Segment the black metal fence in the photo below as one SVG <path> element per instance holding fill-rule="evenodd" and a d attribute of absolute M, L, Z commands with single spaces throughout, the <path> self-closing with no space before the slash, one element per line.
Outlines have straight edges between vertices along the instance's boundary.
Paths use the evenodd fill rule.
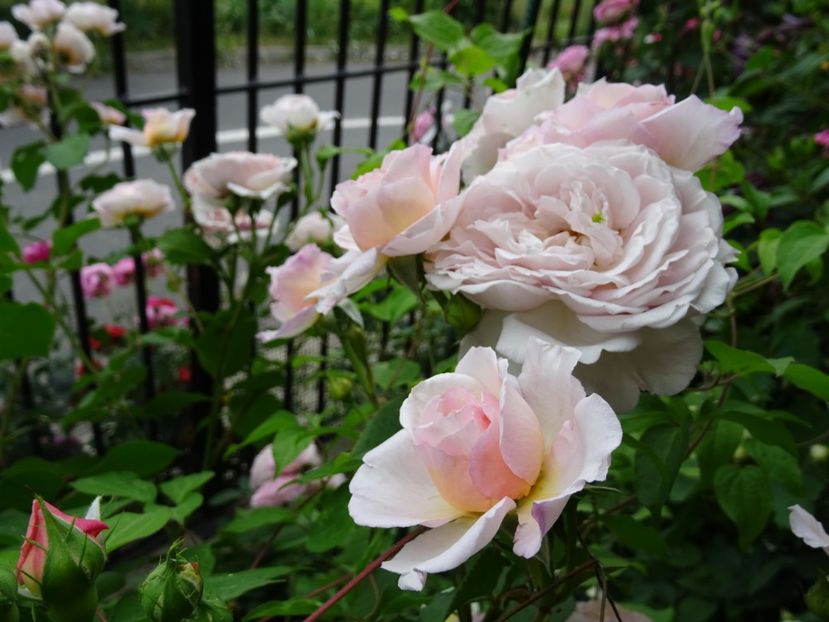
<path fill-rule="evenodd" d="M 414 34 L 410 37 L 407 60 L 390 62 L 386 58 L 390 19 L 389 10 L 397 3 L 379 0 L 373 62 L 369 67 L 349 67 L 351 0 L 341 0 L 339 4 L 338 31 L 334 70 L 323 74 L 305 72 L 310 1 L 296 0 L 293 49 L 293 75 L 287 78 L 267 80 L 260 75 L 260 12 L 263 7 L 258 0 L 247 0 L 245 81 L 223 87 L 217 84 L 216 0 L 174 0 L 174 33 L 176 48 L 177 87 L 168 92 L 147 94 L 130 92 L 124 34 L 116 35 L 110 40 L 116 98 L 132 109 L 158 104 L 194 108 L 196 114 L 181 155 L 183 168 L 217 150 L 218 102 L 222 96 L 243 94 L 246 99 L 246 143 L 248 150 L 255 151 L 258 146 L 257 131 L 261 90 L 282 89 L 300 93 L 310 84 L 325 82 L 334 85 L 333 109 L 343 110 L 350 80 L 371 78 L 371 94 L 366 145 L 378 148 L 378 132 L 385 77 L 394 74 L 405 74 L 410 82 L 419 66 L 419 57 L 425 47 Z M 498 14 L 498 28 L 503 32 L 522 30 L 529 32 L 521 52 L 520 65 L 522 69 L 528 61 L 546 65 L 553 52 L 575 41 L 588 42 L 594 28 L 592 11 L 595 1 L 567 0 L 527 0 L 517 3 L 512 0 L 473 0 L 458 2 L 447 2 L 446 10 L 450 11 L 460 5 L 480 23 L 487 15 Z M 190 266 L 187 271 L 188 293 L 195 311 L 214 311 L 220 307 L 219 281 L 209 269 L 201 266 Z M 72 292 L 79 334 L 86 349 L 90 348 L 85 302 L 79 287 L 73 287 Z M 141 329 L 146 332 L 146 286 L 139 256 L 136 260 L 136 298 L 138 303 Z M 210 394 L 212 381 L 193 355 L 191 362 L 191 390 Z M 404 137 L 416 102 L 409 91 L 405 97 L 400 136 Z M 123 174 L 129 178 L 135 176 L 135 161 L 131 146 L 123 144 Z M 155 392 L 151 353 L 145 349 L 144 360 L 148 373 L 145 385 L 146 398 L 151 398 Z M 332 187 L 341 179 L 341 158 L 336 155 L 331 163 L 330 183 Z M 338 119 L 333 129 L 333 143 L 341 146 L 343 138 L 343 119 Z M 290 408 L 293 397 L 292 378 L 287 376 L 284 394 L 285 406 Z M 424 0 L 406 2 L 406 8 L 416 13 L 424 9 Z M 129 0 L 108 0 L 108 5 L 120 11 Z M 104 443 L 100 428 L 95 429 L 97 450 L 103 451 Z M 434 144 L 438 143 L 441 131 L 441 114 L 437 114 Z M 440 110 L 445 94 L 441 90 L 436 97 L 436 108 Z M 324 391 L 318 386 L 318 407 L 324 404 Z M 188 414 L 195 424 L 202 413 L 194 410 Z M 444 58 L 432 59 L 436 65 L 447 62 Z"/>

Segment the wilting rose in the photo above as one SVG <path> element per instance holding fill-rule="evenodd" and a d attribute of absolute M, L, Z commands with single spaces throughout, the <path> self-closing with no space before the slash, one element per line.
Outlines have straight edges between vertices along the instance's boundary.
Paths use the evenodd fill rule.
<path fill-rule="evenodd" d="M 146 219 L 172 211 L 175 206 L 170 188 L 151 180 L 138 180 L 118 183 L 111 189 L 103 193 L 92 202 L 92 206 L 99 217 L 103 227 L 113 227 L 121 225 L 129 216 L 137 216 Z"/>
<path fill-rule="evenodd" d="M 612 23 L 617 21 L 635 8 L 638 3 L 637 0 L 604 0 L 593 8 L 593 15 L 597 22 L 604 24 Z"/>
<path fill-rule="evenodd" d="M 147 299 L 146 311 L 149 327 L 151 329 L 168 326 L 176 326 L 179 322 L 177 304 L 172 299 L 151 295 Z"/>
<path fill-rule="evenodd" d="M 369 172 L 354 180 L 347 180 L 337 185 L 331 199 L 332 209 L 345 220 L 346 225 L 335 234 L 335 239 L 342 248 L 364 250 L 376 249 L 380 254 L 387 257 L 414 255 L 424 251 L 444 236 L 454 222 L 456 209 L 447 205 L 447 200 L 457 195 L 460 181 L 460 152 L 453 147 L 446 156 L 433 157 L 430 148 L 423 145 L 415 145 L 406 149 L 392 152 L 386 155 L 380 168 Z"/>
<path fill-rule="evenodd" d="M 49 240 L 40 240 L 26 245 L 22 250 L 22 256 L 24 261 L 29 264 L 32 264 L 49 260 L 53 243 Z"/>
<path fill-rule="evenodd" d="M 600 600 L 592 600 L 577 603 L 575 611 L 566 619 L 566 622 L 609 622 L 616 618 L 609 603 L 606 604 L 604 620 L 601 616 L 602 608 L 602 604 Z M 652 622 L 651 618 L 639 613 L 632 612 L 617 605 L 615 605 L 621 619 L 625 622 Z"/>
<path fill-rule="evenodd" d="M 90 105 L 97 113 L 102 124 L 107 125 L 122 125 L 126 120 L 126 115 L 118 109 L 99 102 L 91 102 Z"/>
<path fill-rule="evenodd" d="M 580 491 L 589 482 L 605 479 L 611 452 L 621 443 L 622 428 L 608 404 L 599 395 L 588 395 L 571 373 L 580 355 L 574 350 L 548 346 L 535 340 L 528 345 L 526 362 L 518 378 L 508 373 L 506 359 L 498 359 L 490 348 L 471 348 L 459 362 L 454 373 L 440 374 L 417 385 L 399 409 L 402 430 L 364 456 L 363 463 L 351 481 L 349 511 L 357 524 L 376 527 L 402 527 L 421 525 L 433 528 L 412 541 L 382 567 L 402 575 L 398 585 L 404 589 L 422 590 L 427 574 L 456 568 L 492 540 L 507 514 L 516 510 L 518 522 L 512 551 L 529 559 L 540 550 L 543 538 L 561 514 L 570 496 Z"/>
<path fill-rule="evenodd" d="M 188 107 L 172 113 L 164 108 L 152 108 L 141 110 L 144 121 L 143 131 L 116 126 L 109 127 L 109 135 L 112 140 L 123 141 L 133 145 L 153 148 L 168 144 L 177 144 L 185 141 L 189 133 L 190 124 L 196 111 Z"/>
<path fill-rule="evenodd" d="M 225 200 L 233 196 L 253 198 L 265 200 L 286 189 L 292 171 L 296 166 L 296 160 L 269 154 L 258 154 L 242 151 L 237 151 L 221 154 L 215 153 L 193 164 L 184 175 L 184 183 L 187 189 L 193 196 L 194 203 L 202 202 L 217 206 L 223 205 Z"/>
<path fill-rule="evenodd" d="M 38 31 L 61 20 L 66 10 L 66 5 L 58 0 L 32 0 L 27 4 L 17 4 L 12 6 L 11 11 L 13 17 L 17 20 L 25 24 L 33 31 Z"/>
<path fill-rule="evenodd" d="M 301 94 L 288 94 L 277 99 L 273 104 L 263 107 L 260 113 L 262 121 L 278 130 L 281 135 L 287 135 L 293 132 L 309 134 L 315 134 L 333 127 L 334 120 L 339 116 L 339 112 L 329 111 L 322 112 L 315 101 L 307 95 Z"/>
<path fill-rule="evenodd" d="M 67 70 L 73 73 L 79 73 L 84 71 L 89 63 L 95 58 L 95 49 L 93 44 L 83 32 L 70 23 L 62 22 L 58 25 L 53 44 L 55 53 L 62 64 L 66 66 Z"/>
<path fill-rule="evenodd" d="M 589 48 L 584 45 L 577 44 L 568 46 L 557 55 L 547 66 L 548 69 L 558 69 L 564 76 L 568 80 L 581 79 L 583 75 L 585 65 L 590 53 Z"/>
<path fill-rule="evenodd" d="M 25 537 L 17 564 L 16 571 L 18 584 L 26 588 L 32 596 L 40 598 L 44 576 L 44 569 L 50 554 L 50 543 L 41 502 L 35 498 L 32 504 L 32 509 Z M 95 547 L 103 552 L 98 535 L 109 527 L 99 519 L 98 503 L 96 500 L 86 518 L 78 518 L 66 514 L 50 504 L 44 502 L 47 510 L 55 519 L 76 530 L 86 536 L 86 546 Z"/>
<path fill-rule="evenodd" d="M 305 469 L 321 465 L 321 458 L 316 445 L 312 442 L 292 461 L 288 464 L 283 466 L 277 475 L 272 446 L 268 445 L 261 450 L 252 463 L 250 474 L 250 487 L 253 492 L 250 502 L 251 507 L 265 507 L 283 505 L 304 494 L 313 491 L 315 487 L 311 485 L 295 482 L 296 477 Z"/>
<path fill-rule="evenodd" d="M 648 85 L 634 86 L 624 83 L 610 83 L 602 79 L 590 85 L 581 85 L 576 96 L 565 104 L 539 117 L 539 124 L 529 129 L 505 149 L 506 156 L 540 144 L 565 143 L 583 147 L 597 142 L 609 140 L 626 140 L 649 147 L 670 165 L 694 172 L 727 150 L 740 136 L 740 124 L 743 118 L 739 107 L 726 112 L 704 103 L 694 95 L 678 103 L 665 90 L 664 86 Z"/>
<path fill-rule="evenodd" d="M 96 2 L 73 2 L 66 11 L 65 20 L 84 32 L 94 32 L 107 37 L 123 31 L 127 28 L 124 23 L 118 21 L 118 11 Z"/>
<path fill-rule="evenodd" d="M 16 30 L 12 24 L 7 21 L 0 21 L 0 52 L 9 51 L 15 43 L 20 41 Z"/>
<path fill-rule="evenodd" d="M 812 548 L 820 548 L 829 556 L 829 535 L 821 523 L 811 514 L 798 505 L 789 506 L 789 520 L 791 531 L 808 546 Z"/>
<path fill-rule="evenodd" d="M 315 211 L 300 218 L 296 223 L 290 233 L 285 240 L 285 245 L 294 252 L 306 244 L 310 243 L 323 244 L 330 241 L 333 233 L 334 225 L 332 221 L 332 215 L 324 216 L 319 212 Z"/>
<path fill-rule="evenodd" d="M 99 262 L 83 267 L 80 272 L 81 287 L 85 297 L 90 298 L 104 297 L 110 294 L 113 288 L 113 283 L 115 279 L 112 268 L 107 263 Z"/>
<path fill-rule="evenodd" d="M 673 394 L 685 388 L 692 378 L 703 349 L 693 318 L 720 306 L 736 280 L 735 270 L 724 267 L 736 254 L 721 237 L 722 215 L 719 203 L 690 172 L 670 168 L 651 151 L 638 145 L 607 143 L 581 149 L 563 144 L 538 147 L 498 164 L 490 173 L 475 180 L 456 200 L 462 204 L 456 224 L 447 240 L 434 246 L 426 276 L 435 288 L 462 293 L 487 309 L 506 312 L 481 324 L 472 343 L 495 346 L 516 362 L 521 362 L 529 336 L 578 348 L 584 354 L 578 374 L 592 389 L 599 391 L 618 411 L 632 407 L 641 388 L 659 394 Z M 669 352 L 679 347 L 684 356 Z"/>
<path fill-rule="evenodd" d="M 481 115 L 467 136 L 458 142 L 457 147 L 464 155 L 465 160 L 463 164 L 464 179 L 468 182 L 476 176 L 485 173 L 493 167 L 498 157 L 498 150 L 530 127 L 539 114 L 556 108 L 564 102 L 565 82 L 560 70 L 530 69 L 517 79 L 517 87 L 489 97 L 485 103 Z"/>

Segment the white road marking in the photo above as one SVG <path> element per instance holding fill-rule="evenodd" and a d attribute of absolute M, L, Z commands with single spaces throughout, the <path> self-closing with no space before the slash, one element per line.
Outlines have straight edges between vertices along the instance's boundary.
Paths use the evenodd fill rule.
<path fill-rule="evenodd" d="M 119 146 L 114 145 L 108 157 L 106 150 L 98 150 L 90 152 L 84 160 L 84 166 L 93 167 L 107 162 L 116 163 L 123 160 L 123 153 Z M 234 129 L 217 132 L 217 143 L 221 145 L 245 142 L 248 136 L 247 128 Z M 370 128 L 371 118 L 348 118 L 343 120 L 342 127 L 344 131 Z M 404 116 L 380 116 L 378 120 L 378 127 L 403 127 L 404 121 Z M 256 128 L 256 135 L 259 140 L 277 137 L 279 133 L 275 128 L 260 126 Z M 10 184 L 17 183 L 13 173 L 10 169 L 2 169 L 0 173 L 0 177 L 4 183 Z M 50 163 L 44 163 L 39 169 L 38 176 L 46 176 L 55 174 L 55 169 Z M 142 147 L 133 147 L 132 152 L 135 158 L 146 157 L 152 153 L 149 149 Z"/>

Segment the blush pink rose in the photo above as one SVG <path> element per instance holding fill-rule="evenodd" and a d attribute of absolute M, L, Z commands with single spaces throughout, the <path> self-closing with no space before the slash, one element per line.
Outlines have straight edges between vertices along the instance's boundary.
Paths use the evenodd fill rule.
<path fill-rule="evenodd" d="M 11 12 L 13 17 L 27 26 L 33 31 L 39 31 L 52 24 L 59 22 L 66 12 L 66 7 L 64 3 L 58 0 L 30 0 L 29 4 L 16 4 L 11 7 Z"/>
<path fill-rule="evenodd" d="M 49 260 L 51 255 L 52 243 L 50 240 L 41 240 L 25 245 L 22 250 L 22 256 L 24 261 L 29 264 L 32 264 Z"/>
<path fill-rule="evenodd" d="M 189 133 L 190 124 L 195 114 L 195 110 L 187 108 L 172 112 L 164 108 L 150 108 L 142 110 L 144 125 L 142 131 L 118 126 L 109 127 L 109 136 L 112 140 L 123 141 L 135 146 L 154 148 L 164 145 L 172 145 L 179 144 L 185 141 Z"/>
<path fill-rule="evenodd" d="M 557 55 L 547 66 L 548 69 L 558 68 L 566 79 L 579 79 L 583 74 L 584 68 L 590 53 L 589 48 L 584 45 L 577 44 L 568 46 Z"/>
<path fill-rule="evenodd" d="M 812 548 L 820 548 L 829 556 L 829 536 L 823 526 L 814 516 L 798 505 L 789 506 L 789 520 L 791 531 L 807 545 Z"/>
<path fill-rule="evenodd" d="M 443 237 L 454 222 L 455 210 L 446 207 L 446 201 L 457 194 L 460 182 L 460 167 L 459 152 L 454 148 L 445 156 L 433 157 L 430 148 L 424 145 L 415 145 L 403 150 L 393 151 L 386 155 L 380 168 L 369 172 L 354 180 L 348 180 L 338 184 L 331 199 L 331 207 L 347 224 L 334 235 L 337 243 L 345 249 L 367 251 L 375 248 L 383 256 L 389 257 L 419 254 Z"/>
<path fill-rule="evenodd" d="M 314 490 L 315 486 L 307 484 L 296 482 L 296 477 L 305 469 L 321 465 L 321 458 L 316 445 L 312 442 L 296 458 L 277 473 L 273 453 L 272 445 L 268 445 L 259 452 L 252 463 L 250 474 L 250 488 L 254 491 L 250 501 L 251 507 L 266 507 L 283 505 L 302 495 Z"/>
<path fill-rule="evenodd" d="M 184 183 L 187 189 L 193 196 L 194 203 L 202 202 L 217 206 L 223 205 L 224 201 L 232 196 L 255 198 L 265 200 L 286 189 L 292 172 L 296 165 L 296 159 L 266 154 L 259 154 L 243 151 L 237 151 L 222 154 L 216 153 L 194 163 L 184 174 Z"/>
<path fill-rule="evenodd" d="M 57 28 L 53 43 L 54 52 L 62 64 L 72 73 L 82 73 L 90 62 L 95 58 L 95 50 L 94 46 L 85 33 L 69 22 L 61 22 Z"/>
<path fill-rule="evenodd" d="M 126 120 L 126 115 L 118 109 L 99 102 L 91 102 L 90 105 L 97 113 L 102 124 L 107 125 L 122 125 Z"/>
<path fill-rule="evenodd" d="M 68 8 L 65 15 L 65 19 L 83 32 L 93 32 L 108 37 L 125 30 L 125 24 L 117 21 L 119 11 L 95 2 L 73 2 Z"/>
<path fill-rule="evenodd" d="M 276 129 L 279 135 L 286 136 L 293 133 L 307 134 L 311 135 L 330 129 L 334 126 L 335 119 L 339 117 L 339 113 L 334 111 L 320 111 L 318 104 L 310 96 L 303 94 L 287 94 L 277 99 L 273 104 L 263 107 L 260 113 L 261 120 Z"/>
<path fill-rule="evenodd" d="M 598 23 L 605 24 L 613 23 L 617 21 L 635 8 L 637 4 L 637 0 L 604 0 L 593 8 L 593 15 Z"/>
<path fill-rule="evenodd" d="M 534 557 L 570 497 L 590 482 L 606 478 L 611 452 L 621 443 L 621 426 L 608 404 L 599 395 L 587 395 L 572 374 L 579 352 L 533 341 L 527 347 L 527 360 L 518 378 L 508 372 L 506 359 L 498 359 L 490 348 L 471 348 L 459 362 L 454 373 L 440 374 L 417 385 L 399 409 L 402 430 L 364 456 L 363 463 L 351 481 L 349 511 L 356 524 L 377 527 L 406 527 L 420 524 L 432 528 L 406 545 L 384 568 L 401 575 L 399 585 L 402 589 L 421 590 L 428 574 L 455 568 L 491 542 L 507 514 L 516 511 L 518 522 L 513 551 L 524 558 Z"/>
<path fill-rule="evenodd" d="M 665 90 L 664 86 L 648 85 L 635 86 L 624 83 L 609 83 L 603 79 L 590 85 L 581 85 L 576 96 L 565 104 L 539 117 L 539 122 L 506 147 L 502 158 L 540 144 L 563 143 L 584 147 L 597 142 L 609 140 L 625 140 L 651 148 L 670 165 L 694 172 L 727 150 L 739 137 L 743 115 L 738 107 L 726 112 L 704 103 L 694 95 L 678 103 Z"/>
<path fill-rule="evenodd" d="M 89 298 L 106 297 L 111 293 L 115 279 L 113 270 L 107 263 L 99 262 L 83 267 L 80 272 L 81 287 L 85 297 Z"/>
<path fill-rule="evenodd" d="M 174 210 L 175 206 L 170 188 L 152 180 L 146 179 L 118 183 L 111 189 L 103 193 L 92 202 L 92 207 L 98 215 L 103 227 L 115 227 L 121 225 L 130 216 L 137 216 L 143 219 L 151 218 Z"/>

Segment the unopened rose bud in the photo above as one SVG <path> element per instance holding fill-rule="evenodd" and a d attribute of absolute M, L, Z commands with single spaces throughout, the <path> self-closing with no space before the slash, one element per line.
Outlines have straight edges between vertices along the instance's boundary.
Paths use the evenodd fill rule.
<path fill-rule="evenodd" d="M 180 555 L 175 544 L 166 556 L 150 574 L 139 589 L 142 608 L 151 622 L 180 622 L 193 616 L 201 603 L 203 588 L 203 583 L 198 564 L 187 560 Z"/>
<path fill-rule="evenodd" d="M 311 140 L 317 133 L 331 128 L 335 119 L 340 115 L 335 111 L 320 111 L 316 102 L 309 96 L 302 94 L 288 94 L 277 99 L 273 104 L 263 107 L 260 114 L 262 120 L 267 124 L 273 127 L 291 143 L 302 143 Z"/>
<path fill-rule="evenodd" d="M 334 377 L 329 379 L 328 384 L 328 388 L 332 398 L 336 400 L 341 400 L 347 397 L 351 392 L 353 387 L 353 383 L 349 378 L 341 377 Z"/>

